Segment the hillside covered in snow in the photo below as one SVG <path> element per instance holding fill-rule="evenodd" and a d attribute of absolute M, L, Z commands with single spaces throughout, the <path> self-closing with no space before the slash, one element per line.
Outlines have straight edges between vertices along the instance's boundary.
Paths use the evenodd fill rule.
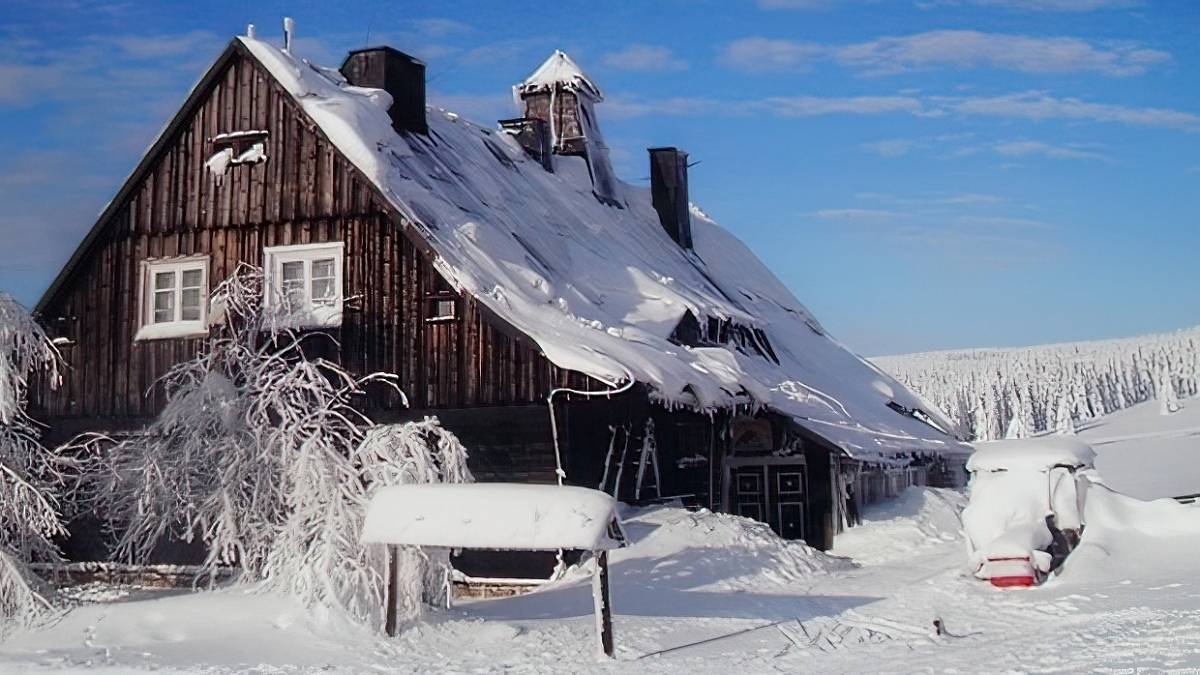
<path fill-rule="evenodd" d="M 1156 400 L 1167 412 L 1180 407 L 1180 401 L 1200 393 L 1200 326 L 1178 331 L 1127 338 L 1015 348 L 942 351 L 876 358 L 872 361 L 948 415 L 973 440 L 985 441 L 1006 438 L 1022 438 L 1046 431 L 1073 432 L 1087 422 L 1146 401 Z"/>

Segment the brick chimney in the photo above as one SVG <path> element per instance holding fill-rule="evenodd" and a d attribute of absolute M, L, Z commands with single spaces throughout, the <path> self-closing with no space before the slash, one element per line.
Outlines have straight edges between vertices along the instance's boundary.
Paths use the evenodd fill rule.
<path fill-rule="evenodd" d="M 687 153 L 673 147 L 649 148 L 652 204 L 657 212 L 662 226 L 669 236 L 683 248 L 691 250 L 693 246 L 689 206 Z"/>
<path fill-rule="evenodd" d="M 382 46 L 351 51 L 340 68 L 341 73 L 354 86 L 383 89 L 394 99 L 388 112 L 397 133 L 427 133 L 425 93 L 425 63 L 391 47 Z"/>

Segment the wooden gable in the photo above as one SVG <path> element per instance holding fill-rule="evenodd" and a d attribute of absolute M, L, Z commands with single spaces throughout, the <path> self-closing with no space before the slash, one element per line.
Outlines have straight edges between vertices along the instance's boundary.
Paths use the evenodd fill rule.
<path fill-rule="evenodd" d="M 333 241 L 345 242 L 343 293 L 347 304 L 341 327 L 332 330 L 321 352 L 359 373 L 395 372 L 413 408 L 540 403 L 551 388 L 563 384 L 587 388 L 591 380 L 553 367 L 527 337 L 485 311 L 473 298 L 460 298 L 433 268 L 427 247 L 373 186 L 337 149 L 275 79 L 235 40 L 227 47 L 141 162 L 38 304 L 35 312 L 51 333 L 72 342 L 63 350 L 70 368 L 59 392 L 39 388 L 32 404 L 44 418 L 149 418 L 160 410 L 166 398 L 155 382 L 173 366 L 196 355 L 204 338 L 135 340 L 141 319 L 141 266 L 145 260 L 208 255 L 209 289 L 234 272 L 240 262 L 263 265 L 263 247 Z M 217 141 L 240 132 L 251 132 L 264 143 L 265 160 L 228 167 L 224 176 L 205 169 Z M 395 409 L 399 399 L 381 393 L 376 406 Z M 444 300 L 454 301 L 454 317 L 446 317 Z"/>

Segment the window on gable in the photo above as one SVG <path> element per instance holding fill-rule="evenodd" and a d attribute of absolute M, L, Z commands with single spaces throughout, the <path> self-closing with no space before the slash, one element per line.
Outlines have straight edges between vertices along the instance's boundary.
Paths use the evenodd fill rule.
<path fill-rule="evenodd" d="M 337 326 L 342 322 L 343 299 L 342 295 L 344 246 L 342 242 L 272 247 L 266 248 L 264 266 L 266 279 L 264 284 L 265 304 L 275 315 L 278 323 L 295 328 L 313 328 Z"/>
<path fill-rule="evenodd" d="M 264 130 L 246 130 L 219 134 L 210 139 L 212 153 L 204 164 L 210 172 L 219 178 L 224 176 L 230 166 L 256 164 L 266 161 L 266 143 L 268 132 Z"/>
<path fill-rule="evenodd" d="M 207 333 L 208 265 L 209 260 L 207 256 L 154 260 L 143 262 L 143 279 L 141 293 L 141 327 L 134 339 L 142 340 L 201 335 Z"/>
<path fill-rule="evenodd" d="M 927 413 L 923 410 L 917 407 L 909 408 L 894 401 L 888 401 L 887 406 L 899 414 L 914 418 L 941 433 L 953 436 L 949 431 L 945 429 L 939 424 Z"/>

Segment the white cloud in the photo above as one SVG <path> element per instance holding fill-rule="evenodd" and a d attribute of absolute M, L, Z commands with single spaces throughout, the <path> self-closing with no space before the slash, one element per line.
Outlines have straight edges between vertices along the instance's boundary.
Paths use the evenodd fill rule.
<path fill-rule="evenodd" d="M 996 153 L 1006 156 L 1040 156 L 1055 159 L 1074 159 L 1108 161 L 1109 157 L 1097 152 L 1077 147 L 1055 145 L 1039 141 L 1027 140 L 998 142 L 991 147 Z"/>
<path fill-rule="evenodd" d="M 926 108 L 919 99 L 907 96 L 824 97 L 812 96 L 781 96 L 760 99 L 726 100 L 702 97 L 675 97 L 659 99 L 643 99 L 612 97 L 605 103 L 604 114 L 627 118 L 654 114 L 687 116 L 708 114 L 737 116 L 754 115 L 767 115 L 786 118 L 797 117 L 810 117 L 840 114 L 874 115 L 889 113 L 904 113 L 921 116 L 938 115 L 940 111 Z"/>
<path fill-rule="evenodd" d="M 471 26 L 456 20 L 444 18 L 426 18 L 414 20 L 412 24 L 417 32 L 425 36 L 433 38 L 439 38 L 457 34 L 469 33 L 473 30 Z"/>
<path fill-rule="evenodd" d="M 762 37 L 748 37 L 731 42 L 722 51 L 718 60 L 725 66 L 748 71 L 794 70 L 810 67 L 816 61 L 830 60 L 871 75 L 882 75 L 940 67 L 963 68 L 991 68 L 1038 74 L 1095 73 L 1110 76 L 1129 76 L 1143 73 L 1152 66 L 1168 61 L 1171 56 L 1165 52 L 1126 42 L 1093 43 L 1076 37 L 1047 37 L 990 33 L 971 30 L 939 30 L 904 36 L 888 36 L 865 42 L 843 45 L 825 45 Z"/>
<path fill-rule="evenodd" d="M 876 202 L 881 202 L 889 205 L 923 209 L 950 206 L 960 207 L 990 205 L 998 204 L 1007 201 L 1004 197 L 985 193 L 967 192 L 947 194 L 938 194 L 914 196 L 900 196 L 883 193 L 865 192 L 854 195 L 857 199 Z"/>
<path fill-rule="evenodd" d="M 832 208 L 815 211 L 812 215 L 823 220 L 829 220 L 848 221 L 862 223 L 881 223 L 893 221 L 898 216 L 894 212 L 876 209 L 858 208 Z"/>
<path fill-rule="evenodd" d="M 1034 11 L 1085 12 L 1108 9 L 1114 9 L 1132 7 L 1140 4 L 1139 0 L 929 0 L 925 2 L 918 2 L 918 6 L 931 7 L 942 5 L 953 5 L 968 4 Z"/>
<path fill-rule="evenodd" d="M 1195 132 L 1200 130 L 1200 114 L 1164 108 L 1133 107 L 1115 104 L 1095 103 L 1073 98 L 1058 98 L 1042 92 L 1028 91 L 989 97 L 939 97 L 930 100 L 935 103 L 940 103 L 953 112 L 970 116 L 990 116 L 1040 120 L 1058 119 L 1113 123 L 1140 126 L 1172 128 Z"/>
<path fill-rule="evenodd" d="M 895 138 L 863 143 L 859 145 L 862 150 L 885 157 L 899 157 L 905 155 L 919 145 L 917 141 L 910 139 Z"/>
<path fill-rule="evenodd" d="M 684 70 L 688 68 L 688 63 L 674 54 L 670 48 L 660 46 L 641 44 L 634 44 L 605 56 L 601 62 L 608 67 L 624 70 L 650 72 L 667 72 Z"/>
<path fill-rule="evenodd" d="M 1004 95 L 971 97 L 943 96 L 893 95 L 845 97 L 793 96 L 756 99 L 728 100 L 705 97 L 675 97 L 659 99 L 645 99 L 613 96 L 605 105 L 603 114 L 626 118 L 653 114 L 686 116 L 699 115 L 806 117 L 841 114 L 868 115 L 898 113 L 921 117 L 956 115 L 963 117 L 995 117 L 1034 120 L 1061 120 L 1176 129 L 1191 132 L 1200 132 L 1200 114 L 1165 108 L 1144 108 L 1085 101 L 1073 98 L 1057 98 L 1043 92 L 1018 92 Z M 962 154 L 974 153 L 975 148 L 964 148 Z"/>
<path fill-rule="evenodd" d="M 887 37 L 834 49 L 833 56 L 838 62 L 874 74 L 885 74 L 943 66 L 962 68 L 987 67 L 1031 73 L 1058 73 L 1091 72 L 1112 76 L 1125 76 L 1143 73 L 1148 67 L 1170 59 L 1168 53 L 1124 43 L 1103 45 L 1095 44 L 1073 37 L 1041 37 L 988 33 L 970 30 L 943 30 L 926 32 L 907 36 Z"/>
<path fill-rule="evenodd" d="M 820 220 L 843 222 L 848 232 L 876 241 L 887 240 L 890 250 L 942 261 L 948 258 L 1003 266 L 1044 262 L 1065 254 L 1059 242 L 1059 228 L 1052 223 L 1013 215 L 1007 212 L 1021 205 L 1008 203 L 999 196 L 967 192 L 958 194 L 901 196 L 876 193 L 862 193 L 854 197 L 867 205 L 824 209 L 807 214 Z M 1008 208 L 997 210 L 1002 203 Z"/>
<path fill-rule="evenodd" d="M 820 57 L 824 51 L 819 45 L 761 37 L 747 37 L 730 42 L 721 52 L 718 60 L 723 64 L 732 68 L 750 71 L 769 71 L 802 69 L 810 66 L 812 61 Z"/>
<path fill-rule="evenodd" d="M 838 3 L 834 0 L 757 0 L 757 3 L 760 8 L 770 10 L 814 10 L 827 9 Z"/>
<path fill-rule="evenodd" d="M 223 41 L 214 34 L 206 31 L 193 31 L 185 33 L 172 35 L 127 35 L 108 38 L 112 43 L 120 49 L 124 56 L 135 59 L 153 59 L 188 55 L 198 52 L 205 53 L 214 52 Z"/>
<path fill-rule="evenodd" d="M 835 114 L 876 114 L 900 112 L 921 116 L 937 116 L 939 111 L 927 109 L 919 98 L 908 96 L 867 96 L 845 97 L 790 96 L 792 97 L 773 97 L 762 100 L 757 107 L 774 113 L 783 117 L 802 117 Z"/>

